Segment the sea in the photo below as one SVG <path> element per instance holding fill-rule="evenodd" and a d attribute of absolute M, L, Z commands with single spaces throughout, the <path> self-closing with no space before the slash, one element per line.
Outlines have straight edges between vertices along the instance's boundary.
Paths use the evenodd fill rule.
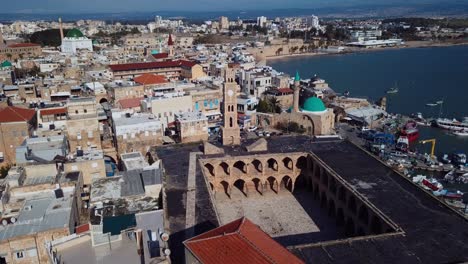
<path fill-rule="evenodd" d="M 387 111 L 391 113 L 409 115 L 419 112 L 426 118 L 434 118 L 441 117 L 461 119 L 468 116 L 468 46 L 451 46 L 447 47 L 433 47 L 392 49 L 344 54 L 311 56 L 291 57 L 269 60 L 267 64 L 278 71 L 285 72 L 292 76 L 298 70 L 302 79 L 312 78 L 316 75 L 326 80 L 330 87 L 338 93 L 349 91 L 351 97 L 357 97 L 366 98 L 374 102 L 383 96 L 387 96 Z M 428 127 L 420 127 L 420 140 L 436 138 L 436 155 L 449 154 L 455 152 L 463 152 L 468 154 L 468 137 L 458 137 L 438 128 Z M 430 153 L 430 144 L 426 145 L 418 145 L 417 149 L 422 152 Z M 399 87 L 399 92 L 395 94 L 386 94 L 387 90 L 395 86 Z M 427 103 L 433 103 L 442 99 L 444 103 L 440 106 L 430 107 L 426 106 Z"/>

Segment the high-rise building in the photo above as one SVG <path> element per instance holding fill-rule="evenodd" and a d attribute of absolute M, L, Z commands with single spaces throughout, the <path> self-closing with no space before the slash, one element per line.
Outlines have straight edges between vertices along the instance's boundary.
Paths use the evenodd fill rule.
<path fill-rule="evenodd" d="M 264 16 L 260 16 L 262 17 L 258 17 L 257 20 L 257 25 L 261 27 L 265 27 L 267 22 L 267 18 Z"/>
<path fill-rule="evenodd" d="M 319 18 L 317 16 L 313 15 L 311 16 L 306 18 L 306 24 L 310 27 L 315 28 L 319 28 L 320 26 L 319 22 Z"/>
<path fill-rule="evenodd" d="M 162 17 L 160 16 L 155 16 L 155 22 L 157 26 L 160 26 L 162 21 Z"/>
<path fill-rule="evenodd" d="M 219 25 L 220 29 L 229 29 L 229 19 L 227 17 L 223 16 L 221 16 L 219 20 Z"/>

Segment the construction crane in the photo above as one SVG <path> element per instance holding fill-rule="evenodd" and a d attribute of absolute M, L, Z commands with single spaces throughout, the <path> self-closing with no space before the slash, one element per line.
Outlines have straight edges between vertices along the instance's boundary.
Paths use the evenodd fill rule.
<path fill-rule="evenodd" d="M 431 157 L 436 157 L 434 156 L 435 152 L 436 139 L 429 139 L 427 140 L 423 140 L 419 142 L 422 144 L 431 143 L 432 147 L 431 148 Z"/>

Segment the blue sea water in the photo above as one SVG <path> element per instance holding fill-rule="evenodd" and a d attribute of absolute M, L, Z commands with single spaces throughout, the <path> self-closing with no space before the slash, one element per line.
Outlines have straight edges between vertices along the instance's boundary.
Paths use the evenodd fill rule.
<path fill-rule="evenodd" d="M 409 115 L 420 111 L 426 117 L 444 117 L 461 119 L 468 115 L 468 46 L 443 47 L 397 49 L 337 55 L 295 57 L 271 60 L 267 63 L 277 70 L 293 75 L 297 69 L 303 79 L 310 78 L 316 74 L 327 81 L 334 90 L 339 93 L 350 90 L 350 96 L 364 97 L 376 102 L 381 96 L 387 96 L 388 112 Z M 460 151 L 468 153 L 468 138 L 460 138 L 438 129 L 432 128 L 420 128 L 421 139 L 430 138 L 437 138 L 436 150 L 438 154 Z M 444 99 L 443 107 L 429 107 L 425 104 Z M 396 84 L 399 88 L 399 93 L 391 95 L 386 94 L 387 90 Z M 421 148 L 428 151 L 429 145 Z"/>

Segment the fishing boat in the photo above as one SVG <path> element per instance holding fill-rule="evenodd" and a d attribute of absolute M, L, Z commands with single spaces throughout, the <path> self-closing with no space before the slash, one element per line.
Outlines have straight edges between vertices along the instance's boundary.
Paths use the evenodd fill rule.
<path fill-rule="evenodd" d="M 464 132 L 468 131 L 468 119 L 466 116 L 462 122 L 461 120 L 461 122 L 456 119 L 439 118 L 435 120 L 437 126 L 442 128 L 455 131 L 459 131 L 463 130 L 463 132 Z"/>
<path fill-rule="evenodd" d="M 419 131 L 417 128 L 417 123 L 414 121 L 408 121 L 402 129 L 401 128 L 400 135 L 401 137 L 405 137 L 408 139 L 408 143 L 411 144 L 413 142 L 417 141 L 419 137 Z"/>
<path fill-rule="evenodd" d="M 436 103 L 427 103 L 426 106 L 433 107 L 439 105 Z"/>
<path fill-rule="evenodd" d="M 445 102 L 442 100 L 440 100 L 435 103 L 437 104 L 443 104 Z"/>
<path fill-rule="evenodd" d="M 395 85 L 395 86 L 386 91 L 388 92 L 385 93 L 390 94 L 395 94 L 399 92 L 399 90 L 396 84 Z"/>

